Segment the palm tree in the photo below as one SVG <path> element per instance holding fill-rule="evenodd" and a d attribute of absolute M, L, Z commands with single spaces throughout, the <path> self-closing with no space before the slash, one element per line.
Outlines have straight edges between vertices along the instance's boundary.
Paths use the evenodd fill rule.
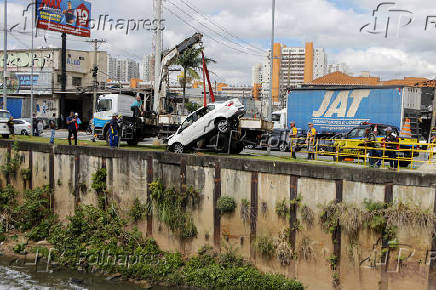
<path fill-rule="evenodd" d="M 183 69 L 183 76 L 179 80 L 182 86 L 183 90 L 183 104 L 185 107 L 186 89 L 186 84 L 188 80 L 193 79 L 201 79 L 198 72 L 203 70 L 203 64 L 201 52 L 203 48 L 189 48 L 177 57 L 172 64 L 181 66 Z M 206 64 L 215 63 L 215 60 L 209 58 L 205 58 Z"/>

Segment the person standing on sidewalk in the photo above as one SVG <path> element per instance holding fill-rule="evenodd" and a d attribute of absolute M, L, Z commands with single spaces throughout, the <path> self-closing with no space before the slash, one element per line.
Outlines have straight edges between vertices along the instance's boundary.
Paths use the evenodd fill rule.
<path fill-rule="evenodd" d="M 397 153 L 398 148 L 399 150 L 399 138 L 393 132 L 391 127 L 387 127 L 385 131 L 386 131 L 385 144 L 386 150 L 386 154 L 389 159 L 390 168 L 395 170 L 398 166 Z"/>
<path fill-rule="evenodd" d="M 295 121 L 292 121 L 290 124 L 290 131 L 289 135 L 290 139 L 290 143 L 291 157 L 295 159 L 296 159 L 296 147 L 298 139 L 297 140 L 298 131 L 296 127 L 295 126 Z"/>
<path fill-rule="evenodd" d="M 377 148 L 380 148 L 380 143 L 377 142 L 376 136 L 372 130 L 371 128 L 367 128 L 365 134 L 365 146 L 370 148 L 369 151 L 369 159 L 370 167 L 377 167 L 377 168 L 381 166 L 381 154 L 380 150 L 377 150 Z"/>
<path fill-rule="evenodd" d="M 66 118 L 66 122 L 68 130 L 68 139 L 69 145 L 73 145 L 71 143 L 71 137 L 74 136 L 75 144 L 76 146 L 77 144 L 77 126 L 76 128 L 77 123 L 77 119 L 74 115 L 74 112 L 70 111 L 70 116 Z"/>
<path fill-rule="evenodd" d="M 51 131 L 50 140 L 50 144 L 52 144 L 53 146 L 54 142 L 56 129 L 56 127 L 54 119 L 51 119 L 49 122 L 49 127 Z"/>
<path fill-rule="evenodd" d="M 308 150 L 308 160 L 314 160 L 315 158 L 315 149 L 316 135 L 317 133 L 315 128 L 314 127 L 313 123 L 309 122 L 308 125 L 309 129 L 308 129 L 306 142 Z"/>
<path fill-rule="evenodd" d="M 110 138 L 110 144 L 109 144 L 111 148 L 117 148 L 118 146 L 119 139 L 118 138 L 118 133 L 119 129 L 118 122 L 118 117 L 116 113 L 114 113 L 110 122 L 109 136 Z"/>
<path fill-rule="evenodd" d="M 14 126 L 15 122 L 14 121 L 13 116 L 10 116 L 9 121 L 8 119 L 7 125 L 9 129 L 10 135 L 13 136 L 15 135 L 14 130 Z"/>

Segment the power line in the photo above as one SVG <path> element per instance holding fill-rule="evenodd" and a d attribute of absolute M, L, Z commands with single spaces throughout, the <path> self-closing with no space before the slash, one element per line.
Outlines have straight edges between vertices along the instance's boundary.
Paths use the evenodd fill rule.
<path fill-rule="evenodd" d="M 195 31 L 200 31 L 204 36 L 205 37 L 209 38 L 214 41 L 227 47 L 238 52 L 246 54 L 251 55 L 261 56 L 264 57 L 264 55 L 257 54 L 246 52 L 228 45 L 227 43 L 223 42 L 220 41 L 209 35 L 208 35 L 195 27 L 186 21 L 170 9 L 167 7 L 164 8 L 174 16 L 184 23 L 190 27 Z"/>
<path fill-rule="evenodd" d="M 208 20 L 211 24 L 215 26 L 224 32 L 232 37 L 237 39 L 245 43 L 254 49 L 263 52 L 266 50 L 255 46 L 241 38 L 236 35 L 235 35 L 230 32 L 225 28 L 214 21 L 208 16 L 203 13 L 200 12 L 198 8 L 192 7 L 195 6 L 186 2 L 188 1 L 182 0 L 178 0 L 182 2 L 188 7 L 204 18 Z"/>
<path fill-rule="evenodd" d="M 180 7 L 169 0 L 167 0 L 168 2 L 174 6 L 183 13 L 189 17 L 194 20 L 203 27 L 214 33 L 223 39 L 240 47 L 248 51 L 250 49 L 246 47 L 226 36 L 204 24 L 198 20 L 196 19 L 190 14 L 184 10 Z M 258 51 L 254 52 L 258 54 L 260 52 Z M 263 49 L 262 52 L 264 52 Z"/>

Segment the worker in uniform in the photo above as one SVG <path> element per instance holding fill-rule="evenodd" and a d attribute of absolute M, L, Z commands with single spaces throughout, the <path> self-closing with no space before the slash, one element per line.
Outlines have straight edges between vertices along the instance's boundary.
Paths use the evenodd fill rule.
<path fill-rule="evenodd" d="M 291 154 L 292 158 L 296 159 L 296 153 L 297 137 L 298 131 L 296 127 L 295 126 L 295 121 L 292 121 L 290 124 L 290 131 L 289 135 L 290 139 L 290 146 Z"/>
<path fill-rule="evenodd" d="M 314 160 L 315 158 L 315 147 L 316 135 L 317 133 L 315 128 L 314 127 L 313 123 L 309 122 L 308 125 L 309 128 L 307 134 L 306 142 L 308 150 L 308 160 Z"/>
<path fill-rule="evenodd" d="M 134 117 L 141 117 L 143 114 L 144 110 L 143 103 L 140 96 L 136 96 L 136 100 L 135 101 L 131 106 L 131 108 L 134 113 Z"/>
<path fill-rule="evenodd" d="M 115 148 L 118 147 L 119 138 L 118 135 L 119 129 L 118 122 L 118 118 L 116 113 L 114 113 L 110 122 L 109 135 L 110 144 L 111 148 Z"/>
<path fill-rule="evenodd" d="M 399 139 L 397 135 L 393 133 L 393 131 L 391 127 L 387 127 L 385 131 L 386 131 L 386 137 L 384 138 L 386 151 L 386 155 L 389 159 L 389 163 L 391 168 L 393 169 L 397 168 L 398 164 L 397 155 L 397 151 L 399 148 Z"/>
<path fill-rule="evenodd" d="M 381 151 L 376 149 L 381 147 L 380 143 L 377 142 L 376 136 L 371 128 L 370 127 L 366 129 L 365 134 L 365 146 L 370 148 L 369 153 L 370 158 L 369 159 L 370 167 L 377 167 L 377 168 L 381 166 Z"/>

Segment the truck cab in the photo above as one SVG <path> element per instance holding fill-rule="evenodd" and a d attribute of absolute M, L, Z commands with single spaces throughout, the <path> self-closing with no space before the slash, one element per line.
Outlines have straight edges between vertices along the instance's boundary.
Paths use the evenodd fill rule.
<path fill-rule="evenodd" d="M 133 117 L 133 113 L 130 108 L 130 107 L 136 99 L 132 96 L 120 94 L 107 94 L 99 97 L 96 104 L 97 108 L 93 119 L 94 130 L 94 134 L 96 134 L 99 139 L 105 139 L 105 135 L 106 131 L 114 113 L 124 117 Z"/>
<path fill-rule="evenodd" d="M 287 129 L 287 109 L 283 109 L 283 110 L 273 112 L 272 115 L 272 120 L 274 124 L 274 129 Z"/>

